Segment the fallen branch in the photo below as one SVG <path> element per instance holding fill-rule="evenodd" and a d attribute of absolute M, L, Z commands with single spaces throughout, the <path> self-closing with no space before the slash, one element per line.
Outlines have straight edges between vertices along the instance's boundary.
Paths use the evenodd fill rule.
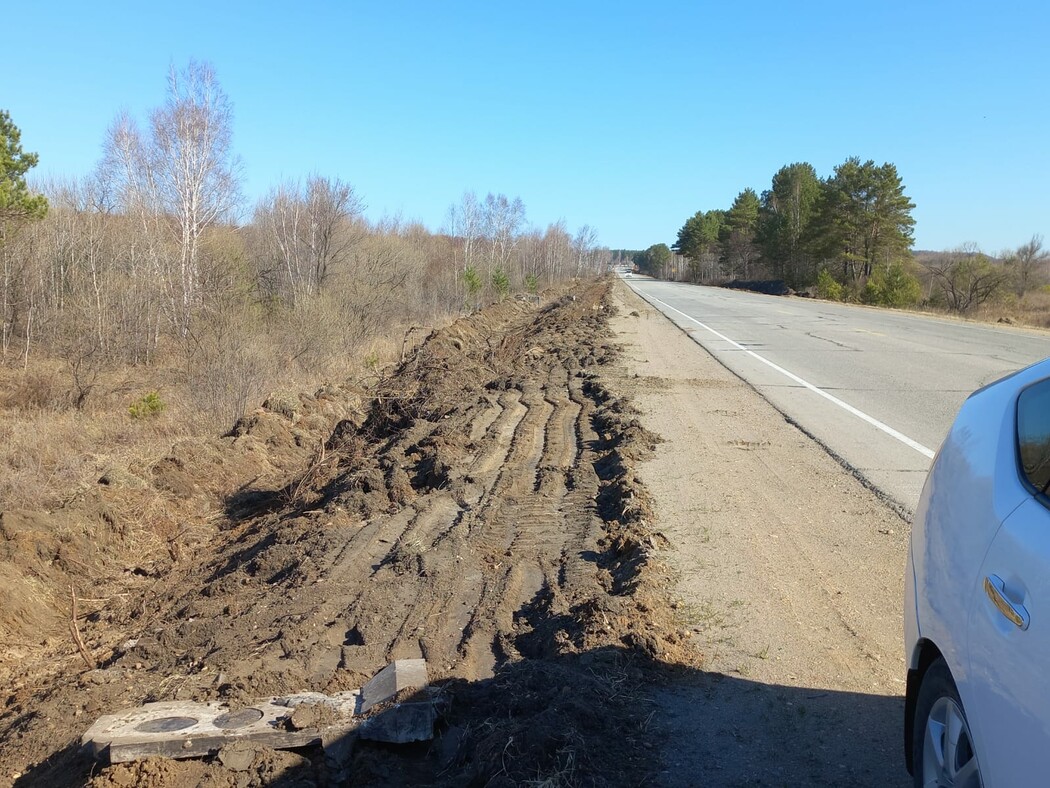
<path fill-rule="evenodd" d="M 421 331 L 424 330 L 422 326 L 411 325 L 406 331 L 403 338 L 400 355 L 400 363 L 404 364 L 406 357 L 406 351 L 409 338 L 412 332 L 417 330 Z"/>
<path fill-rule="evenodd" d="M 94 670 L 97 666 L 95 662 L 89 654 L 80 632 L 77 622 L 77 598 L 74 585 L 70 585 L 72 607 L 71 611 L 70 628 L 74 641 L 81 655 L 89 670 Z"/>

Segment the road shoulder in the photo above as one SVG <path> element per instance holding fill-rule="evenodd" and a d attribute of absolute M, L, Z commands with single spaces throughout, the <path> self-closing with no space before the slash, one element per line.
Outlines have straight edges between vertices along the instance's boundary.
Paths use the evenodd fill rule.
<path fill-rule="evenodd" d="M 658 526 L 671 546 L 663 555 L 677 579 L 676 593 L 682 621 L 704 654 L 705 674 L 687 688 L 675 687 L 659 697 L 666 750 L 666 785 L 807 784 L 904 785 L 899 749 L 904 668 L 901 650 L 902 584 L 908 525 L 762 398 L 620 282 L 614 296 L 618 312 L 611 325 L 624 349 L 622 389 L 641 411 L 641 424 L 665 440 L 638 473 L 654 499 Z"/>

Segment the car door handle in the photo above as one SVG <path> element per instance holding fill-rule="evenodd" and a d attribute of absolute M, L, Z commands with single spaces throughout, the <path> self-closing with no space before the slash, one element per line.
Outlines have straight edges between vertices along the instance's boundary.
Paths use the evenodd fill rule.
<path fill-rule="evenodd" d="M 995 574 L 985 577 L 984 586 L 986 594 L 998 610 L 1019 629 L 1024 630 L 1028 628 L 1030 621 L 1028 612 L 1023 605 L 1012 602 L 1006 594 L 1004 581 Z"/>

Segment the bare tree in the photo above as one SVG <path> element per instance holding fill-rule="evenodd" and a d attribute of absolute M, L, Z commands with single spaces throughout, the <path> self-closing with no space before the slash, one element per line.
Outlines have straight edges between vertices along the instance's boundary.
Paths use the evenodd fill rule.
<path fill-rule="evenodd" d="M 490 244 L 489 265 L 501 269 L 505 269 L 518 234 L 525 220 L 525 206 L 520 198 L 516 198 L 512 201 L 502 194 L 494 195 L 490 192 L 486 197 L 484 205 L 484 218 L 485 234 Z"/>
<path fill-rule="evenodd" d="M 473 191 L 467 191 L 462 196 L 458 212 L 459 233 L 464 238 L 464 270 L 476 265 L 477 247 L 484 231 L 484 221 L 482 207 Z"/>
<path fill-rule="evenodd" d="M 184 333 L 188 328 L 192 308 L 198 301 L 200 240 L 205 228 L 229 216 L 239 202 L 239 162 L 232 153 L 232 105 L 219 85 L 212 66 L 192 60 L 184 71 L 169 70 L 167 101 L 151 115 L 151 138 L 147 153 L 148 166 L 156 183 L 162 213 L 175 217 L 179 252 L 179 278 L 182 306 L 179 329 Z"/>
<path fill-rule="evenodd" d="M 1003 267 L 994 263 L 973 245 L 966 245 L 923 264 L 948 309 L 955 312 L 966 312 L 978 307 L 999 292 L 1007 281 L 1007 274 Z"/>
<path fill-rule="evenodd" d="M 202 236 L 209 226 L 229 218 L 239 202 L 239 162 L 231 150 L 232 105 L 219 85 L 211 65 L 193 61 L 183 70 L 170 69 L 166 102 L 151 113 L 148 137 L 142 134 L 131 117 L 121 114 L 109 131 L 103 168 L 104 177 L 113 183 L 123 211 L 137 216 L 149 241 L 148 257 L 155 274 L 162 278 L 168 291 L 169 319 L 178 335 L 187 335 L 193 310 L 200 303 L 200 253 Z M 174 242 L 173 254 L 167 253 L 165 234 Z"/>
<path fill-rule="evenodd" d="M 1040 285 L 1045 281 L 1047 264 L 1050 259 L 1050 251 L 1043 250 L 1043 238 L 1039 235 L 1033 235 L 1029 241 L 1016 249 L 1008 261 L 1015 272 L 1018 295 L 1022 296 L 1032 288 Z"/>
<path fill-rule="evenodd" d="M 349 252 L 365 233 L 359 220 L 363 205 L 351 186 L 339 180 L 314 175 L 308 178 L 304 186 L 297 182 L 288 182 L 276 188 L 256 209 L 255 223 L 265 229 L 274 268 L 268 275 L 277 277 L 276 290 L 293 300 L 317 294 L 326 284 L 336 268 L 346 263 Z"/>
<path fill-rule="evenodd" d="M 580 277 L 584 271 L 591 268 L 592 256 L 597 239 L 597 231 L 587 225 L 583 225 L 578 230 L 573 240 L 572 245 L 575 261 L 575 276 Z"/>

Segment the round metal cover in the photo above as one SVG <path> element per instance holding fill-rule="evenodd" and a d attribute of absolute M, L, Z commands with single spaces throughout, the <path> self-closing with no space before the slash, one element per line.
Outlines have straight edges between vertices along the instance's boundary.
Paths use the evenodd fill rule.
<path fill-rule="evenodd" d="M 145 733 L 169 733 L 185 729 L 193 726 L 197 724 L 198 720 L 192 717 L 165 717 L 156 719 L 146 720 L 135 727 L 135 730 Z"/>
<path fill-rule="evenodd" d="M 261 710 L 254 708 L 245 708 L 240 710 L 227 712 L 216 718 L 213 723 L 216 727 L 226 729 L 234 729 L 244 727 L 256 723 L 264 716 Z"/>

